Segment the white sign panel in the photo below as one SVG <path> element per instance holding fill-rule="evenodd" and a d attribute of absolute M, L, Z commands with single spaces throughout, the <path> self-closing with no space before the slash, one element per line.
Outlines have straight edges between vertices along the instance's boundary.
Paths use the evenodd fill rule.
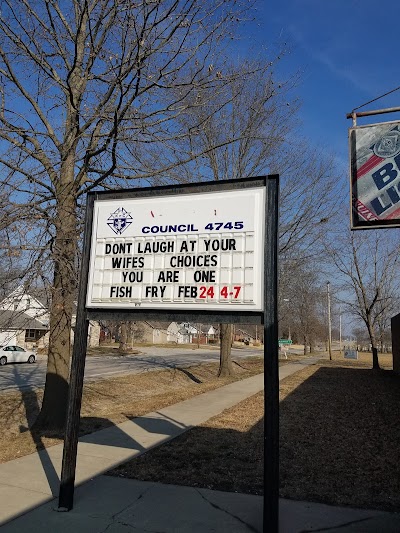
<path fill-rule="evenodd" d="M 263 311 L 263 276 L 265 221 L 265 187 L 244 189 L 116 200 L 96 200 L 94 204 L 92 237 L 87 302 L 89 308 L 147 309 L 192 310 Z"/>
<path fill-rule="evenodd" d="M 358 358 L 358 353 L 356 349 L 349 348 L 345 348 L 344 353 L 344 358 L 348 359 L 352 359 L 357 360 Z"/>

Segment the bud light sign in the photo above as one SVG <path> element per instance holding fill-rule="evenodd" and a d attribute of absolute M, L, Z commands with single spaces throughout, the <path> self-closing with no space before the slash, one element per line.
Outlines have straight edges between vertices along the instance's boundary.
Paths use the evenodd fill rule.
<path fill-rule="evenodd" d="M 359 229 L 380 226 L 400 226 L 400 122 L 381 123 L 383 124 L 354 127 L 349 130 L 351 189 L 352 197 L 352 229 Z"/>

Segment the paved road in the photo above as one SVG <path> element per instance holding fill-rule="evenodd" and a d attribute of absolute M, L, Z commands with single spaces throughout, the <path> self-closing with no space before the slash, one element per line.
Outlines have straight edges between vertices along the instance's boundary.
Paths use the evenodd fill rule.
<path fill-rule="evenodd" d="M 165 368 L 186 367 L 202 362 L 219 361 L 219 349 L 200 349 L 190 347 L 186 348 L 171 348 L 151 347 L 141 348 L 141 355 L 123 356 L 96 356 L 86 357 L 85 380 L 92 380 L 131 373 L 138 373 Z M 16 389 L 28 389 L 43 386 L 45 382 L 46 360 L 40 360 L 33 365 L 25 364 L 10 364 L 0 367 L 0 391 L 4 391 Z M 243 349 L 233 349 L 232 354 L 235 359 L 245 358 L 251 356 L 264 354 L 262 350 L 254 348 L 245 348 Z"/>

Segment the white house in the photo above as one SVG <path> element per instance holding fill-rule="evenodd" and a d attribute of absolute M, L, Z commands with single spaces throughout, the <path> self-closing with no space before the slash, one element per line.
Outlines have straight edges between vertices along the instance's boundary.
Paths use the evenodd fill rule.
<path fill-rule="evenodd" d="M 192 343 L 195 337 L 197 337 L 197 328 L 187 322 L 188 323 L 182 323 L 179 325 L 179 329 L 177 337 L 177 342 L 180 344 L 188 343 Z"/>
<path fill-rule="evenodd" d="M 50 318 L 48 309 L 49 305 L 45 298 L 34 296 L 26 291 L 23 286 L 20 286 L 9 294 L 4 300 L 0 302 L 0 345 L 4 344 L 11 345 L 19 345 L 29 349 L 34 347 L 41 348 L 48 346 L 50 325 L 49 327 Z M 99 346 L 100 328 L 99 323 L 90 321 L 89 325 L 88 338 L 88 346 Z M 73 342 L 73 332 L 76 315 L 74 314 L 72 318 L 72 323 L 71 342 Z"/>
<path fill-rule="evenodd" d="M 20 286 L 7 296 L 4 300 L 0 302 L 0 344 L 15 345 L 21 345 L 27 348 L 38 347 L 43 347 L 48 344 L 49 321 L 49 316 L 47 304 L 37 297 L 31 295 L 26 292 L 23 286 Z"/>
<path fill-rule="evenodd" d="M 217 335 L 216 329 L 211 325 L 209 326 L 203 326 L 202 329 L 203 334 L 205 334 L 206 339 L 206 343 L 207 343 L 211 340 L 212 340 L 216 339 Z"/>
<path fill-rule="evenodd" d="M 208 344 L 210 340 L 214 340 L 216 337 L 216 332 L 215 328 L 211 325 L 206 325 L 200 324 L 196 326 L 187 322 L 182 324 L 181 322 L 178 337 L 178 343 L 190 343 L 197 342 L 198 332 L 200 336 L 200 344 Z"/>
<path fill-rule="evenodd" d="M 34 296 L 26 292 L 25 288 L 21 285 L 8 295 L 4 300 L 0 302 L 0 310 L 4 310 L 16 312 L 16 313 L 21 312 L 44 323 L 49 323 L 48 305 L 45 299 Z"/>

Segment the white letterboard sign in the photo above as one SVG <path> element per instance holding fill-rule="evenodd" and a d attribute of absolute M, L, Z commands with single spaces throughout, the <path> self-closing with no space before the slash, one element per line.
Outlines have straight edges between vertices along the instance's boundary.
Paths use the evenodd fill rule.
<path fill-rule="evenodd" d="M 115 200 L 95 200 L 94 205 L 87 299 L 87 308 L 124 309 L 140 308 L 147 309 L 184 310 L 263 311 L 263 289 L 265 222 L 265 187 L 255 187 L 247 189 L 230 190 Z"/>

